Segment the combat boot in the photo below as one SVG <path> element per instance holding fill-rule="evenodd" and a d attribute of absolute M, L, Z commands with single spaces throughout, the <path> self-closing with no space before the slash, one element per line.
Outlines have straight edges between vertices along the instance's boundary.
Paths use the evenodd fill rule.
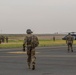
<path fill-rule="evenodd" d="M 35 70 L 35 62 L 33 62 L 32 69 L 33 70 Z"/>
<path fill-rule="evenodd" d="M 33 65 L 32 68 L 32 70 L 35 70 L 35 65 Z"/>

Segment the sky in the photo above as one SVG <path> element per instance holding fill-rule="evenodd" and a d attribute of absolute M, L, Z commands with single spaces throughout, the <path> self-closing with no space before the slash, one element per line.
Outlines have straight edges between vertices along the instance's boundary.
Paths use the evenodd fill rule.
<path fill-rule="evenodd" d="M 27 29 L 30 29 L 34 32 L 32 33 L 39 34 L 50 34 L 55 33 L 59 32 L 57 33 L 72 32 L 76 32 L 76 0 L 0 0 L 0 34 L 25 34 Z"/>

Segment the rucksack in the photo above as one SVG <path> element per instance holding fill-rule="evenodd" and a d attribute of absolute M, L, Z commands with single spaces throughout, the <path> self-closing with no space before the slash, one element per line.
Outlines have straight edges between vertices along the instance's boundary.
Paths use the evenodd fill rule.
<path fill-rule="evenodd" d="M 31 35 L 30 37 L 26 36 L 27 40 L 26 39 L 27 45 L 31 45 L 32 39 Z"/>
<path fill-rule="evenodd" d="M 72 41 L 73 39 L 73 37 L 72 36 L 68 36 L 67 39 L 68 41 Z"/>
<path fill-rule="evenodd" d="M 30 45 L 34 48 L 38 46 L 39 44 L 38 38 L 36 36 L 32 35 L 33 36 L 28 36 L 30 37 L 26 36 L 27 40 L 27 45 Z"/>
<path fill-rule="evenodd" d="M 39 44 L 38 38 L 37 37 L 33 35 L 32 38 L 32 43 L 34 47 L 37 47 Z"/>

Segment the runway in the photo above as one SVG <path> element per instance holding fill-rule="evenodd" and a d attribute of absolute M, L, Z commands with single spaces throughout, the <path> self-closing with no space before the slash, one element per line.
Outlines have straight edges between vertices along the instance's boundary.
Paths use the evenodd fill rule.
<path fill-rule="evenodd" d="M 27 57 L 26 52 L 24 52 L 23 53 L 22 48 L 8 49 L 0 49 L 0 75 L 76 75 L 76 46 L 72 47 L 74 48 L 74 52 L 71 52 L 71 50 L 68 54 L 67 47 L 68 46 L 55 46 L 51 47 L 40 47 L 36 48 L 36 59 L 37 57 L 36 62 L 36 69 L 34 70 L 29 69 L 31 70 L 29 70 L 27 66 Z"/>

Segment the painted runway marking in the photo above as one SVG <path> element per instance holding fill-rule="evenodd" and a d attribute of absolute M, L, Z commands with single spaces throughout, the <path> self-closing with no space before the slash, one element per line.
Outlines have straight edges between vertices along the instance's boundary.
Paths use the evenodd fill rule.
<path fill-rule="evenodd" d="M 6 53 L 17 54 L 27 54 L 27 52 L 17 51 L 13 52 L 8 52 Z M 38 53 L 40 52 L 35 52 Z"/>

